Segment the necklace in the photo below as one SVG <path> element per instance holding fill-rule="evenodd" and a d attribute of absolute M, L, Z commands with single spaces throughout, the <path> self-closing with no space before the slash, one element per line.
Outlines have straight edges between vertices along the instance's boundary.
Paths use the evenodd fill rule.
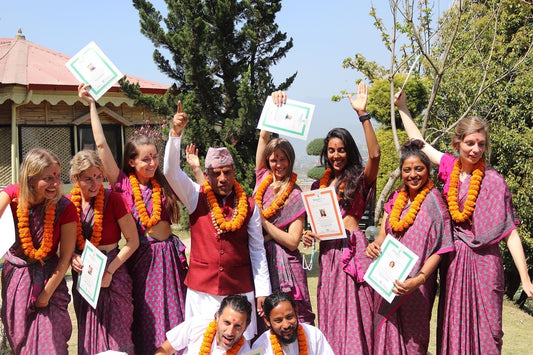
<path fill-rule="evenodd" d="M 290 183 L 286 189 L 276 197 L 276 198 L 269 206 L 266 210 L 263 210 L 263 197 L 268 187 L 272 184 L 273 180 L 273 174 L 271 173 L 262 181 L 257 190 L 254 198 L 260 209 L 264 217 L 268 219 L 277 213 L 280 208 L 284 205 L 286 200 L 291 192 L 297 179 L 297 174 L 293 172 L 290 181 Z"/>
<path fill-rule="evenodd" d="M 429 180 L 417 194 L 406 215 L 400 220 L 401 213 L 408 202 L 408 193 L 406 188 L 404 185 L 396 198 L 389 219 L 389 224 L 392 230 L 396 232 L 401 232 L 407 229 L 413 224 L 422 203 L 429 192 L 434 186 L 433 181 Z"/>
<path fill-rule="evenodd" d="M 42 262 L 44 258 L 46 258 L 52 249 L 53 241 L 53 236 L 55 216 L 56 206 L 55 204 L 51 204 L 46 209 L 45 216 L 43 237 L 41 242 L 41 246 L 36 251 L 29 226 L 29 209 L 20 205 L 17 206 L 17 212 L 19 236 L 22 248 L 25 254 L 31 259 L 38 260 Z"/>
<path fill-rule="evenodd" d="M 332 174 L 332 170 L 331 168 L 327 168 L 324 173 L 320 180 L 319 187 L 320 188 L 324 188 L 328 186 Z M 339 187 L 337 195 L 338 200 L 340 201 L 340 194 L 344 194 L 344 188 L 345 182 L 343 181 L 339 186 Z"/>
<path fill-rule="evenodd" d="M 235 231 L 241 228 L 248 211 L 248 206 L 247 197 L 241 185 L 236 180 L 234 183 L 235 199 L 232 217 L 230 221 L 226 221 L 219 205 L 216 197 L 207 179 L 204 184 L 204 192 L 206 193 L 212 221 L 215 228 L 218 234 L 231 231 Z"/>
<path fill-rule="evenodd" d="M 143 200 L 138 180 L 134 174 L 130 174 L 129 177 L 132 186 L 132 190 L 134 195 L 137 210 L 139 214 L 140 221 L 142 222 L 143 226 L 149 229 L 160 221 L 161 217 L 161 207 L 162 203 L 161 194 L 161 187 L 154 177 L 150 179 L 152 186 L 152 191 L 153 209 L 152 216 L 148 218 L 148 213 L 146 207 L 146 205 Z"/>
<path fill-rule="evenodd" d="M 470 218 L 474 210 L 481 183 L 484 175 L 485 164 L 485 160 L 482 158 L 474 165 L 466 199 L 462 213 L 459 209 L 458 202 L 458 194 L 459 176 L 462 166 L 460 159 L 456 159 L 450 178 L 450 184 L 447 198 L 450 214 L 453 220 L 458 223 L 464 222 Z"/>
<path fill-rule="evenodd" d="M 297 335 L 299 350 L 299 355 L 308 355 L 308 349 L 305 332 L 301 324 L 298 324 Z M 270 340 L 272 347 L 274 355 L 283 355 L 282 347 L 279 341 L 277 336 L 271 331 Z"/>
<path fill-rule="evenodd" d="M 313 239 L 311 247 L 311 253 L 310 260 L 308 263 L 305 256 L 302 252 L 302 266 L 304 270 L 306 270 L 311 271 L 313 268 L 313 263 L 315 252 L 315 240 Z M 305 230 L 304 233 L 305 235 Z"/>
<path fill-rule="evenodd" d="M 203 336 L 203 340 L 201 345 L 199 355 L 207 355 L 211 353 L 211 348 L 213 341 L 217 328 L 217 323 L 215 318 L 213 321 L 211 321 L 205 332 Z M 232 348 L 226 351 L 226 355 L 236 355 L 244 343 L 244 339 L 242 335 L 238 342 L 234 344 Z"/>
<path fill-rule="evenodd" d="M 90 241 L 94 246 L 98 246 L 100 244 L 103 227 L 103 215 L 105 194 L 104 187 L 101 185 L 98 193 L 94 201 L 94 216 L 92 230 L 92 234 Z M 82 198 L 78 182 L 75 186 L 71 191 L 71 200 L 75 206 L 78 214 L 77 231 L 77 240 L 76 245 L 79 250 L 83 250 L 85 246 L 85 238 L 82 234 L 82 224 L 81 220 L 82 212 Z"/>

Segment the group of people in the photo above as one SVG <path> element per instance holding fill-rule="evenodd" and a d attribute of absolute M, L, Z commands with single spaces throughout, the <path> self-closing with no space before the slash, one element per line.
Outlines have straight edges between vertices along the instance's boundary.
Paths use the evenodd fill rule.
<path fill-rule="evenodd" d="M 305 211 L 294 171 L 295 153 L 289 141 L 279 138 L 270 139 L 270 132 L 260 131 L 256 155 L 256 186 L 250 198 L 235 178 L 235 165 L 228 148 L 209 148 L 202 173 L 195 145 L 185 147 L 186 160 L 195 174 L 194 181 L 181 168 L 181 137 L 189 119 L 180 102 L 172 121 L 161 172 L 157 144 L 145 134 L 134 135 L 126 144 L 121 168 L 114 159 L 87 85 L 79 85 L 79 96 L 89 104 L 92 130 L 98 152 L 82 150 L 72 158 L 70 173 L 74 187 L 68 197 L 61 194 L 61 162 L 48 150 L 34 149 L 27 153 L 21 165 L 19 182 L 0 191 L 0 214 L 10 205 L 17 228 L 16 242 L 6 254 L 2 275 L 2 320 L 9 343 L 15 354 L 67 354 L 72 327 L 67 308 L 70 298 L 64 277 L 70 265 L 73 276 L 72 293 L 78 326 L 78 354 L 95 354 L 111 350 L 131 354 L 175 353 L 242 354 L 261 346 L 269 354 L 426 354 L 430 338 L 429 322 L 437 287 L 437 269 L 441 270 L 437 341 L 439 354 L 480 354 L 501 352 L 502 336 L 503 271 L 498 242 L 505 239 L 520 274 L 523 289 L 531 298 L 533 290 L 517 228 L 518 221 L 505 180 L 483 160 L 489 145 L 488 124 L 475 116 L 459 121 L 452 143 L 456 156 L 438 151 L 426 143 L 407 110 L 405 94 L 399 91 L 395 101 L 410 140 L 402 146 L 400 164 L 403 185 L 386 203 L 380 231 L 375 241 L 368 243 L 358 224 L 373 193 L 379 169 L 380 148 L 366 109 L 369 88 L 361 81 L 356 97 L 348 97 L 361 122 L 369 154 L 365 164 L 351 134 L 345 128 L 333 128 L 326 136 L 320 158 L 326 172 L 311 188 L 334 187 L 346 230 L 346 238 L 320 241 L 321 236 L 305 230 Z M 392 303 L 387 302 L 362 279 L 372 260 L 378 257 L 387 234 L 399 240 L 420 257 L 405 282 L 395 281 L 393 291 L 397 295 Z M 83 265 L 80 256 L 88 240 L 108 257 L 98 304 L 94 309 L 77 293 L 76 284 Z M 312 246 L 319 240 L 320 269 L 317 293 L 318 328 L 314 327 L 315 318 L 299 245 Z M 170 227 L 180 219 L 179 201 L 189 213 L 191 244 L 188 263 L 184 245 Z M 444 184 L 443 194 L 434 186 L 430 174 L 432 163 L 439 167 L 438 177 Z M 274 103 L 281 106 L 288 100 L 285 91 L 273 92 Z M 109 182 L 109 190 L 103 187 L 104 178 Z"/>

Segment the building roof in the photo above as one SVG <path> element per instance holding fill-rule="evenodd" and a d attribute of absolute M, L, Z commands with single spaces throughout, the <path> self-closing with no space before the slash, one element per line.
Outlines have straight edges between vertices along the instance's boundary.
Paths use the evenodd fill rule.
<path fill-rule="evenodd" d="M 77 91 L 79 83 L 66 67 L 66 63 L 70 57 L 26 40 L 19 29 L 17 36 L 13 38 L 0 38 L 0 89 L 10 86 L 23 86 L 26 90 L 39 91 Z M 142 93 L 147 94 L 164 94 L 170 86 L 126 74 L 127 79 L 133 83 L 138 83 Z M 110 89 L 108 93 L 119 93 L 119 87 L 118 82 Z"/>

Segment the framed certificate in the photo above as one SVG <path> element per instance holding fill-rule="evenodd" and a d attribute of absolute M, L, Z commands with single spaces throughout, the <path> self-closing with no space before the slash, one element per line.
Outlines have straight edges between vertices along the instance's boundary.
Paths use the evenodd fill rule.
<path fill-rule="evenodd" d="M 242 355 L 264 355 L 264 348 L 262 347 L 257 349 L 251 350 L 249 351 Z"/>
<path fill-rule="evenodd" d="M 333 186 L 321 189 L 304 192 L 301 195 L 303 199 L 311 227 L 314 233 L 320 236 L 320 240 L 325 240 L 346 238 L 346 234 L 336 192 Z"/>
<path fill-rule="evenodd" d="M 0 258 L 4 256 L 4 255 L 15 242 L 16 238 L 15 228 L 13 216 L 11 207 L 8 203 L 0 219 L 0 229 L 2 232 L 2 236 L 0 239 Z"/>
<path fill-rule="evenodd" d="M 389 234 L 385 239 L 381 246 L 381 253 L 377 259 L 371 263 L 367 271 L 364 276 L 364 280 L 382 296 L 386 300 L 391 303 L 396 295 L 392 291 L 394 284 L 394 280 L 398 280 L 402 282 L 406 279 L 418 260 L 418 256 L 396 239 Z"/>
<path fill-rule="evenodd" d="M 123 75 L 94 42 L 91 42 L 68 61 L 66 65 L 70 72 L 76 77 L 78 81 L 91 85 L 89 92 L 96 101 L 108 91 Z"/>
<path fill-rule="evenodd" d="M 281 106 L 277 106 L 270 95 L 266 100 L 259 120 L 257 128 L 299 139 L 306 140 L 309 132 L 311 121 L 315 106 L 314 105 L 288 99 L 286 103 Z"/>
<path fill-rule="evenodd" d="M 100 292 L 102 278 L 106 267 L 107 256 L 105 255 L 86 239 L 85 247 L 81 256 L 83 267 L 82 271 L 78 279 L 77 289 L 84 299 L 94 308 L 96 308 Z"/>

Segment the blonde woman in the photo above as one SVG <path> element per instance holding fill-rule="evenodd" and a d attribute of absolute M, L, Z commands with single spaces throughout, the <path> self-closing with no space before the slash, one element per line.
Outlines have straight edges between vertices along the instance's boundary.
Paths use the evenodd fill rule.
<path fill-rule="evenodd" d="M 71 320 L 67 309 L 70 298 L 64 276 L 69 266 L 75 244 L 77 215 L 74 205 L 61 194 L 61 166 L 57 157 L 50 151 L 43 149 L 32 149 L 25 155 L 20 169 L 19 184 L 10 185 L 0 192 L 0 213 L 4 213 L 6 208 L 11 207 L 17 231 L 16 242 L 5 255 L 5 261 L 2 273 L 2 319 L 9 343 L 15 354 L 68 354 L 68 344 L 72 330 Z"/>
<path fill-rule="evenodd" d="M 84 150 L 77 153 L 72 159 L 70 173 L 75 186 L 71 192 L 70 198 L 76 207 L 79 219 L 77 231 L 77 248 L 72 258 L 73 280 L 72 292 L 78 325 L 78 354 L 93 354 L 113 350 L 133 354 L 134 352 L 131 334 L 131 327 L 133 320 L 132 281 L 124 263 L 139 246 L 139 239 L 134 220 L 120 194 L 103 188 L 104 175 L 103 165 L 96 151 Z M 76 288 L 79 274 L 82 270 L 81 254 L 87 240 L 107 256 L 107 264 L 103 276 L 97 307 L 93 308 L 79 293 Z M 118 245 L 122 234 L 127 242 L 119 251 Z"/>

